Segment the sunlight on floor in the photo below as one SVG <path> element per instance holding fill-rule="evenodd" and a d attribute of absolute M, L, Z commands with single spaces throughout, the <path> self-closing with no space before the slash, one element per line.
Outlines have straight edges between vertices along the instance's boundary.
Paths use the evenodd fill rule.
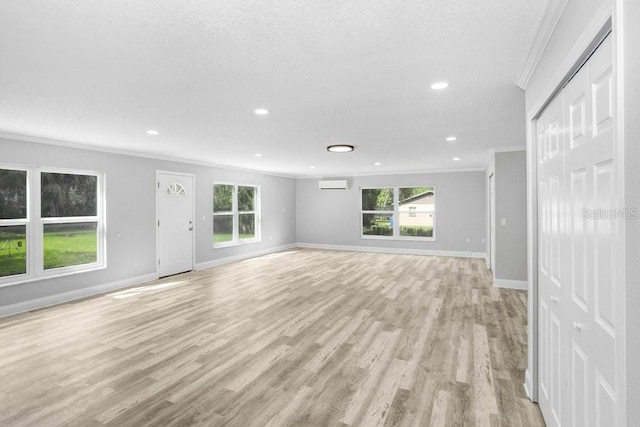
<path fill-rule="evenodd" d="M 251 258 L 243 261 L 241 261 L 246 263 L 249 262 L 260 260 L 266 260 L 270 259 L 279 258 L 287 255 L 291 255 L 300 252 L 296 250 L 293 251 L 281 252 L 280 252 L 254 258 Z"/>
<path fill-rule="evenodd" d="M 108 296 L 114 297 L 116 299 L 123 299 L 140 295 L 148 292 L 160 290 L 165 289 L 185 283 L 185 281 L 173 281 L 175 282 L 170 282 L 153 285 L 146 286 L 129 289 L 123 291 L 110 294 Z"/>

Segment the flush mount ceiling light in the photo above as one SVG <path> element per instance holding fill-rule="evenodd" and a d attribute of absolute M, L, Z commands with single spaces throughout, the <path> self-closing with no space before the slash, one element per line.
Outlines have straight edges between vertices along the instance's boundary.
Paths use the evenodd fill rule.
<path fill-rule="evenodd" d="M 460 161 L 460 157 L 453 157 L 453 159 L 451 160 L 456 161 Z"/>
<path fill-rule="evenodd" d="M 257 115 L 265 115 L 269 114 L 269 110 L 262 108 L 261 108 L 254 110 L 254 112 Z"/>
<path fill-rule="evenodd" d="M 354 151 L 354 147 L 353 145 L 343 144 L 337 144 L 335 145 L 331 145 L 327 147 L 327 151 L 337 153 L 343 153 L 350 152 Z"/>
<path fill-rule="evenodd" d="M 446 138 L 446 141 L 451 142 L 456 141 L 457 138 L 454 136 L 450 136 Z"/>
<path fill-rule="evenodd" d="M 253 155 L 256 157 L 260 157 L 264 156 L 260 153 L 257 153 Z"/>
<path fill-rule="evenodd" d="M 154 136 L 159 134 L 160 133 L 156 130 L 154 130 L 150 129 L 145 132 L 149 135 L 154 135 Z"/>
<path fill-rule="evenodd" d="M 445 81 L 440 81 L 442 82 L 436 82 L 430 85 L 431 89 L 436 90 L 441 90 L 445 89 L 449 87 L 449 83 Z"/>
<path fill-rule="evenodd" d="M 317 167 L 313 166 L 308 167 L 311 169 L 315 169 Z"/>
<path fill-rule="evenodd" d="M 376 162 L 372 165 L 376 166 L 380 166 L 381 164 L 381 162 Z"/>

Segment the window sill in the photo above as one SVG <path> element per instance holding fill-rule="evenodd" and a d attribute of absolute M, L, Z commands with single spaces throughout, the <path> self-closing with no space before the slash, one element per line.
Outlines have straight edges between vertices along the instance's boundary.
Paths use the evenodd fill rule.
<path fill-rule="evenodd" d="M 57 274 L 51 273 L 41 275 L 36 277 L 24 275 L 16 276 L 16 279 L 14 280 L 3 282 L 0 281 L 0 288 L 29 283 L 71 276 L 80 274 L 85 273 L 97 271 L 106 269 L 106 265 L 97 265 L 85 269 L 69 271 L 65 271 Z"/>
<path fill-rule="evenodd" d="M 247 239 L 236 241 L 229 242 L 215 243 L 213 244 L 213 248 L 216 249 L 222 249 L 236 246 L 240 246 L 253 243 L 257 243 L 261 241 L 261 239 L 257 238 L 253 238 L 255 239 Z"/>
<path fill-rule="evenodd" d="M 403 236 L 398 237 L 392 236 L 385 236 L 365 235 L 361 235 L 361 240 L 379 240 L 402 241 L 412 241 L 427 242 L 431 242 L 436 241 L 436 237 L 425 237 Z"/>

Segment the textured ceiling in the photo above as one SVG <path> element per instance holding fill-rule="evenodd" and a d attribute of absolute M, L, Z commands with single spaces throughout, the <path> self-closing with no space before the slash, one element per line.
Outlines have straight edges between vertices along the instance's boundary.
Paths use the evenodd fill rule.
<path fill-rule="evenodd" d="M 156 155 L 297 176 L 316 175 L 327 176 L 483 167 L 490 148 L 524 145 L 524 93 L 514 85 L 522 69 L 548 0 L 354 0 L 348 1 L 147 0 L 1 0 L 0 5 L 0 131 Z M 327 144 L 348 143 L 357 146 L 354 154 L 327 154 Z M 452 86 L 441 93 L 430 90 L 430 83 L 446 79 Z M 272 113 L 257 117 L 252 111 L 262 106 Z M 456 143 L 444 142 L 447 135 L 457 135 Z M 158 129 L 158 136 L 147 136 L 146 129 Z"/>

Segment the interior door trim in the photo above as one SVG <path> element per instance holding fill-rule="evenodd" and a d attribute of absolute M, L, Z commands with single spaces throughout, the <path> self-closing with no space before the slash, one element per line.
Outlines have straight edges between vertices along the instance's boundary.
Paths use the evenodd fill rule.
<path fill-rule="evenodd" d="M 524 388 L 527 395 L 534 402 L 538 401 L 539 374 L 538 357 L 538 279 L 537 275 L 538 267 L 538 206 L 537 163 L 536 124 L 537 120 L 546 107 L 560 91 L 575 73 L 591 55 L 607 34 L 613 33 L 614 53 L 618 42 L 618 34 L 613 31 L 614 11 L 622 0 L 613 0 L 604 2 L 577 40 L 552 77 L 540 92 L 541 96 L 527 112 L 526 120 L 527 196 L 528 283 L 528 346 L 527 367 Z M 616 92 L 618 106 L 622 100 L 622 81 L 617 78 L 620 71 L 616 71 L 617 88 Z M 626 393 L 626 384 L 621 384 L 621 394 Z M 626 401 L 620 395 L 623 409 Z M 614 67 L 617 68 L 616 59 L 614 55 Z M 618 129 L 622 120 L 618 120 Z M 620 132 L 617 132 L 617 138 L 620 138 Z M 622 155 L 619 162 L 624 162 Z M 618 145 L 623 141 L 619 140 Z"/>

